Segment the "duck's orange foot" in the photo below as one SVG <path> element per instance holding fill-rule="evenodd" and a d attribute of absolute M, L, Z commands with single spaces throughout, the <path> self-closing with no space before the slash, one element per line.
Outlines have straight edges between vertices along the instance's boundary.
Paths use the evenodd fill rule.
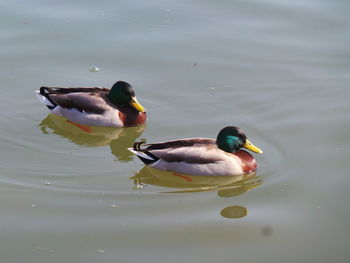
<path fill-rule="evenodd" d="M 189 182 L 192 182 L 192 179 L 188 176 L 180 174 L 174 173 L 171 175 L 177 176 L 184 179 L 185 180 Z"/>
<path fill-rule="evenodd" d="M 81 130 L 85 132 L 90 133 L 92 132 L 92 128 L 89 126 L 76 123 L 73 122 L 69 120 L 67 120 L 67 122 L 77 127 Z"/>

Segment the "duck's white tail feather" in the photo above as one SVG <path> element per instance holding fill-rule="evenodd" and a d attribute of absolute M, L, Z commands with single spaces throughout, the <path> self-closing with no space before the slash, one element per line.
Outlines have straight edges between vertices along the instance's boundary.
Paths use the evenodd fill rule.
<path fill-rule="evenodd" d="M 143 158 L 147 159 L 151 161 L 155 161 L 155 159 L 148 155 L 143 152 L 134 150 L 133 148 L 128 148 L 129 151 L 142 158 Z"/>
<path fill-rule="evenodd" d="M 44 96 L 40 94 L 40 91 L 36 91 L 35 93 L 40 102 L 44 104 L 49 107 L 53 108 L 57 105 L 55 105 L 49 100 Z"/>

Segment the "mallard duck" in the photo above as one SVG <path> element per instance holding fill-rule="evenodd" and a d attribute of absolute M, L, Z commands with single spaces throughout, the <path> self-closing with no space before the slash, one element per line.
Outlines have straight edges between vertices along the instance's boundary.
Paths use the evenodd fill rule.
<path fill-rule="evenodd" d="M 208 175 L 212 176 L 217 175 L 238 175 L 250 172 L 255 171 L 257 167 L 256 161 L 252 155 L 246 151 L 240 149 L 245 148 L 256 153 L 262 153 L 262 150 L 252 144 L 248 139 L 244 131 L 237 127 L 233 126 L 229 126 L 222 129 L 219 133 L 216 140 L 207 138 L 192 138 L 162 142 L 159 143 L 145 144 L 145 149 L 140 146 L 145 142 L 138 142 L 134 143 L 133 148 L 129 148 L 130 151 L 137 155 L 142 162 L 151 167 L 161 170 L 173 172 L 181 174 L 196 175 Z"/>
<path fill-rule="evenodd" d="M 141 125 L 146 119 L 146 112 L 144 107 L 140 105 L 135 96 L 135 92 L 129 83 L 122 81 L 118 81 L 113 85 L 111 89 L 99 87 L 77 88 L 67 88 L 45 87 L 41 87 L 39 91 L 36 91 L 37 96 L 41 102 L 45 104 L 52 113 L 66 118 L 72 122 L 86 125 L 95 126 L 124 127 Z"/>

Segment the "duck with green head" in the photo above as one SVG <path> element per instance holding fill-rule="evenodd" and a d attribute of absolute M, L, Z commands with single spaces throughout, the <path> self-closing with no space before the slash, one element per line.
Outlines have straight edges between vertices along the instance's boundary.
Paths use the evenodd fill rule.
<path fill-rule="evenodd" d="M 262 150 L 252 144 L 248 139 L 244 131 L 237 127 L 233 126 L 229 126 L 222 129 L 219 133 L 216 140 L 207 138 L 192 138 L 162 142 L 159 143 L 145 144 L 146 147 L 141 148 L 142 143 L 135 143 L 133 148 L 128 149 L 138 156 L 140 160 L 150 167 L 179 174 L 220 176 L 227 175 L 237 175 L 255 171 L 257 167 L 255 158 L 249 153 L 241 148 L 244 148 L 256 153 L 262 153 Z"/>
<path fill-rule="evenodd" d="M 52 113 L 66 118 L 72 122 L 92 126 L 98 126 L 121 127 L 136 126 L 142 124 L 146 119 L 146 112 L 144 107 L 137 101 L 134 90 L 129 83 L 122 81 L 118 81 L 113 85 L 111 89 L 98 87 L 61 88 L 55 87 L 42 87 L 36 93 L 40 101 L 45 104 Z"/>

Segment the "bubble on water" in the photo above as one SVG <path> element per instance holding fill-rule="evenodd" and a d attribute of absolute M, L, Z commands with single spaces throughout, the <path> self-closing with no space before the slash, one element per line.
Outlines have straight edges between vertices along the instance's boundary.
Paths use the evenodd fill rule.
<path fill-rule="evenodd" d="M 144 185 L 140 183 L 136 183 L 138 184 L 135 184 L 134 188 L 137 189 L 143 189 L 144 187 Z"/>
<path fill-rule="evenodd" d="M 90 68 L 89 71 L 92 72 L 96 72 L 100 71 L 100 68 L 96 66 L 94 66 Z"/>

